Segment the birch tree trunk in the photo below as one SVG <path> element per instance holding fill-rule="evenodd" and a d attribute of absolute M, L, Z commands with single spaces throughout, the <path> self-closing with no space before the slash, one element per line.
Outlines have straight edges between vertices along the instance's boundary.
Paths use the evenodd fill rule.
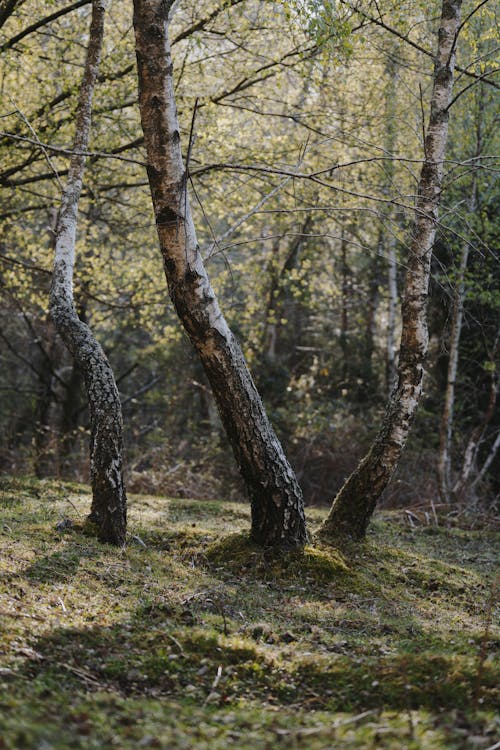
<path fill-rule="evenodd" d="M 467 496 L 468 489 L 474 489 L 474 484 L 473 477 L 483 471 L 478 471 L 478 454 L 487 429 L 491 421 L 495 414 L 496 405 L 498 396 L 499 385 L 495 362 L 498 356 L 499 343 L 500 337 L 500 329 L 498 329 L 494 348 L 490 355 L 490 359 L 492 366 L 490 373 L 490 388 L 488 404 L 485 412 L 480 422 L 473 430 L 468 440 L 463 459 L 460 475 L 455 484 L 452 491 L 454 498 L 462 503 Z M 474 504 L 474 498 L 471 498 L 469 505 Z"/>
<path fill-rule="evenodd" d="M 428 331 L 426 313 L 431 258 L 436 228 L 448 127 L 448 107 L 451 101 L 456 42 L 460 21 L 461 0 L 443 0 L 435 63 L 430 115 L 425 143 L 425 154 L 419 181 L 415 220 L 409 248 L 409 255 L 402 306 L 402 330 L 398 368 L 398 383 L 388 402 L 383 423 L 368 453 L 344 484 L 337 495 L 327 518 L 318 532 L 319 537 L 326 540 L 338 537 L 363 538 L 377 502 L 396 469 L 413 421 L 422 391 L 423 367 L 428 347 Z"/>
<path fill-rule="evenodd" d="M 445 503 L 451 503 L 451 443 L 452 439 L 455 397 L 455 388 L 458 368 L 459 346 L 462 327 L 464 304 L 465 276 L 469 253 L 469 244 L 465 241 L 462 247 L 460 262 L 454 295 L 453 309 L 449 348 L 449 357 L 447 373 L 447 382 L 445 394 L 445 401 L 441 418 L 440 433 L 440 441 L 437 466 L 438 483 L 441 500 Z"/>
<path fill-rule="evenodd" d="M 91 432 L 90 448 L 91 478 L 93 498 L 89 520 L 96 524 L 100 540 L 119 545 L 125 543 L 126 525 L 126 497 L 122 474 L 122 420 L 120 399 L 112 371 L 104 352 L 87 325 L 80 320 L 75 309 L 73 293 L 73 275 L 78 205 L 82 187 L 85 159 L 83 155 L 88 149 L 91 120 L 91 103 L 101 55 L 104 25 L 105 0 L 94 0 L 86 60 L 76 116 L 76 128 L 68 180 L 63 193 L 56 231 L 53 279 L 50 295 L 50 313 L 58 332 L 83 373 L 89 404 Z"/>
<path fill-rule="evenodd" d="M 168 37 L 168 25 L 174 3 L 170 0 L 134 0 L 134 22 L 139 84 L 139 101 L 147 154 L 148 174 L 158 234 L 170 296 L 181 321 L 199 356 L 212 388 L 219 412 L 241 473 L 249 492 L 252 512 L 252 538 L 261 545 L 291 547 L 302 546 L 307 541 L 302 493 L 281 446 L 270 424 L 240 348 L 224 318 L 207 275 L 198 246 L 187 190 L 187 176 L 182 159 L 179 128 L 173 88 L 173 68 Z"/>
<path fill-rule="evenodd" d="M 386 381 L 387 395 L 390 398 L 397 381 L 396 354 L 395 340 L 397 299 L 398 294 L 397 289 L 397 271 L 396 240 L 392 235 L 388 240 L 387 262 L 388 264 L 388 316 L 386 346 Z"/>
<path fill-rule="evenodd" d="M 389 399 L 397 382 L 396 353 L 396 323 L 398 292 L 397 285 L 397 271 L 396 238 L 393 230 L 388 232 L 384 226 L 382 229 L 383 241 L 387 246 L 387 287 L 388 293 L 386 351 L 386 386 Z M 397 54 L 397 50 L 395 46 L 387 66 L 387 72 L 389 76 L 389 83 L 385 103 L 385 115 L 387 123 L 387 130 L 385 150 L 390 156 L 395 153 L 397 134 L 396 118 L 397 86 L 397 65 L 395 61 Z M 394 189 L 395 164 L 393 159 L 389 159 L 385 168 L 386 180 L 386 197 Z M 386 221 L 391 220 L 393 209 L 389 205 L 384 212 Z"/>
<path fill-rule="evenodd" d="M 477 485 L 481 483 L 484 479 L 491 465 L 495 458 L 497 453 L 500 448 L 500 429 L 497 433 L 494 443 L 491 447 L 487 457 L 477 475 L 472 483 L 471 488 L 473 492 L 475 492 Z"/>
<path fill-rule="evenodd" d="M 348 366 L 349 362 L 348 340 L 349 330 L 349 315 L 351 304 L 350 298 L 352 293 L 351 272 L 348 264 L 347 255 L 347 244 L 346 231 L 344 225 L 342 225 L 341 236 L 341 271 L 342 275 L 341 292 L 341 325 L 339 341 L 342 354 L 342 365 L 341 369 L 342 379 L 342 384 L 347 386 L 348 380 L 349 370 Z"/>

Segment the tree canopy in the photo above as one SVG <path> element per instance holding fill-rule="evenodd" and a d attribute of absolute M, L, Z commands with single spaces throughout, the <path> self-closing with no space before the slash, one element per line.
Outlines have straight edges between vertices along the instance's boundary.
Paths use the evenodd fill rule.
<path fill-rule="evenodd" d="M 391 358 L 398 357 L 399 305 L 431 94 L 438 4 L 339 2 L 267 2 L 237 0 L 177 5 L 170 30 L 181 143 L 198 242 L 214 288 L 231 327 L 239 339 L 271 419 L 310 502 L 329 502 L 367 448 L 379 425 L 391 380 Z M 123 401 L 128 476 L 132 487 L 206 496 L 241 493 L 207 381 L 166 300 L 145 169 L 146 157 L 138 107 L 131 11 L 127 4 L 110 3 L 104 38 L 104 54 L 95 93 L 92 132 L 81 199 L 76 249 L 75 302 L 80 318 L 89 324 L 110 358 Z M 2 2 L 1 220 L 2 462 L 7 469 L 86 477 L 85 444 L 89 422 L 80 376 L 52 328 L 47 313 L 54 235 L 62 185 L 68 173 L 80 79 L 87 48 L 90 2 Z M 463 246 L 470 248 L 463 281 L 463 323 L 460 338 L 450 448 L 450 482 L 463 501 L 491 503 L 498 490 L 498 418 L 495 404 L 497 385 L 499 282 L 497 246 L 498 214 L 495 9 L 491 3 L 464 3 L 457 47 L 457 66 L 434 255 L 429 310 L 430 340 L 422 406 L 399 473 L 385 495 L 389 504 L 434 497 L 440 423 L 445 400 L 453 308 Z"/>

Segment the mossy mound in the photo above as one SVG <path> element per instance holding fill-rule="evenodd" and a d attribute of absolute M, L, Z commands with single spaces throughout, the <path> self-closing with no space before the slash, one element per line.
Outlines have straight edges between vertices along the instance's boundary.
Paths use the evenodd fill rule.
<path fill-rule="evenodd" d="M 252 573 L 259 577 L 279 579 L 298 579 L 324 583 L 335 580 L 350 573 L 343 555 L 337 550 L 329 546 L 319 547 L 308 546 L 298 550 L 279 550 L 265 549 L 257 545 L 244 533 L 230 535 L 210 545 L 204 554 L 211 565 L 229 570 L 236 573 Z"/>

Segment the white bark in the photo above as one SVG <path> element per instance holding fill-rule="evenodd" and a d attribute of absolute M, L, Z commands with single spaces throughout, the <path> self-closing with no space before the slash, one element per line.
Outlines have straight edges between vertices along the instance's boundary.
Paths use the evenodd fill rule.
<path fill-rule="evenodd" d="M 388 315 L 386 344 L 387 360 L 386 376 L 388 396 L 390 396 L 396 384 L 397 378 L 396 355 L 396 315 L 398 294 L 397 285 L 397 263 L 395 242 L 395 238 L 391 237 L 388 244 L 387 262 L 388 264 Z"/>
<path fill-rule="evenodd" d="M 500 448 L 500 431 L 499 431 L 486 459 L 477 475 L 472 484 L 472 490 L 474 490 L 484 479 L 491 465 L 494 460 L 497 453 Z"/>
<path fill-rule="evenodd" d="M 491 374 L 489 402 L 481 421 L 472 432 L 469 438 L 464 455 L 460 476 L 453 488 L 453 494 L 459 501 L 464 499 L 467 493 L 468 486 L 473 487 L 474 483 L 471 479 L 478 472 L 477 467 L 477 460 L 480 447 L 487 429 L 495 413 L 499 385 L 497 377 L 497 373 L 493 370 Z M 498 351 L 498 334 L 495 349 L 492 355 L 492 362 Z M 483 472 L 484 467 L 479 473 Z"/>
<path fill-rule="evenodd" d="M 387 396 L 390 397 L 396 385 L 397 379 L 396 354 L 396 322 L 398 298 L 397 275 L 396 239 L 392 231 L 388 239 L 387 254 L 388 313 L 386 345 L 386 376 Z M 388 67 L 390 78 L 386 99 L 385 113 L 387 121 L 387 134 L 386 151 L 389 155 L 393 155 L 396 147 L 396 112 L 397 90 L 396 84 L 397 76 L 396 64 L 391 57 Z M 386 168 L 387 192 L 393 190 L 394 172 L 394 162 L 391 158 Z M 387 219 L 391 219 L 391 207 L 387 211 Z"/>
<path fill-rule="evenodd" d="M 450 493 L 451 471 L 451 447 L 453 426 L 456 382 L 458 369 L 459 345 L 462 327 L 464 306 L 465 276 L 469 253 L 469 242 L 463 242 L 455 290 L 449 348 L 449 359 L 447 373 L 447 382 L 445 394 L 445 401 L 442 414 L 440 432 L 440 442 L 437 469 L 440 496 L 443 502 L 449 503 L 451 499 Z"/>
<path fill-rule="evenodd" d="M 50 295 L 50 314 L 59 333 L 83 373 L 88 394 L 91 428 L 91 474 L 93 497 L 90 519 L 95 522 L 101 539 L 116 544 L 124 544 L 126 529 L 126 499 L 122 475 L 122 421 L 120 400 L 112 371 L 101 347 L 86 324 L 79 319 L 75 309 L 73 295 L 73 279 L 78 207 L 82 186 L 85 162 L 84 154 L 88 149 L 91 121 L 92 99 L 100 61 L 104 28 L 105 0 L 94 0 L 87 55 L 77 111 L 73 151 L 67 183 L 63 192 L 55 239 L 55 254 L 52 285 Z"/>
<path fill-rule="evenodd" d="M 481 425 L 473 431 L 466 447 L 463 458 L 461 477 L 452 490 L 452 457 L 451 453 L 453 430 L 455 396 L 459 354 L 459 346 L 463 319 L 465 278 L 469 254 L 469 243 L 463 242 L 455 287 L 449 350 L 449 357 L 446 389 L 440 429 L 440 443 L 437 466 L 439 492 L 443 502 L 450 503 L 456 491 L 462 496 L 465 492 L 465 486 L 468 482 L 472 495 L 479 479 L 478 475 L 474 481 L 470 482 L 471 473 L 476 469 L 477 452 L 483 431 Z M 481 157 L 483 147 L 484 104 L 482 93 L 479 89 L 477 96 L 475 160 Z M 474 171 L 467 201 L 469 215 L 473 215 L 478 210 L 477 183 L 477 176 Z M 490 407 L 486 413 L 491 413 L 492 394 L 490 391 Z M 479 474 L 483 477 L 484 466 Z"/>
<path fill-rule="evenodd" d="M 422 392 L 424 362 L 428 347 L 428 334 L 426 310 L 432 251 L 436 229 L 448 127 L 448 106 L 451 101 L 456 42 L 460 21 L 461 0 L 443 0 L 435 64 L 430 116 L 425 143 L 425 157 L 420 176 L 414 226 L 410 243 L 402 311 L 402 327 L 397 386 L 389 400 L 382 426 L 369 452 L 343 486 L 335 499 L 329 514 L 319 532 L 320 537 L 326 539 L 339 536 L 363 537 L 378 500 L 394 473 L 408 436 Z"/>

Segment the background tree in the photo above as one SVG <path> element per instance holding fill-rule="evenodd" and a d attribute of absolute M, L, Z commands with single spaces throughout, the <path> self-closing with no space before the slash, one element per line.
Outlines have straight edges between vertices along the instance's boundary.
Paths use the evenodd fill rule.
<path fill-rule="evenodd" d="M 189 151 L 191 207 L 204 263 L 228 323 L 241 344 L 276 432 L 297 474 L 307 502 L 322 502 L 334 495 L 368 449 L 381 421 L 386 397 L 386 344 L 390 330 L 398 341 L 401 323 L 399 309 L 390 324 L 387 268 L 391 251 L 398 289 L 403 287 L 407 239 L 423 150 L 422 115 L 431 96 L 433 51 L 430 44 L 437 3 L 424 12 L 419 2 L 385 3 L 382 17 L 365 1 L 335 3 L 206 2 L 194 5 L 181 2 L 170 27 L 175 66 L 174 77 L 183 154 Z M 241 498 L 243 490 L 206 376 L 171 307 L 165 307 L 163 275 L 144 164 L 146 159 L 138 109 L 133 35 L 126 5 L 110 2 L 103 59 L 94 98 L 92 140 L 80 202 L 74 286 L 75 306 L 102 344 L 114 370 L 123 403 L 130 489 L 178 496 Z M 70 358 L 46 316 L 55 221 L 61 190 L 47 156 L 62 180 L 67 174 L 78 94 L 75 82 L 86 44 L 91 5 L 61 1 L 54 9 L 37 0 L 17 4 L 0 30 L 2 86 L 0 200 L 0 461 L 5 471 L 57 474 L 88 481 L 87 444 L 90 426 L 85 394 Z M 386 506 L 437 502 L 436 456 L 446 380 L 450 302 L 462 240 L 470 241 L 451 448 L 453 484 L 460 477 L 467 444 L 488 411 L 496 325 L 498 201 L 494 178 L 498 163 L 498 130 L 495 126 L 494 6 L 467 1 L 458 45 L 461 62 L 451 123 L 430 292 L 430 344 L 424 397 L 396 474 L 381 500 Z M 480 92 L 484 99 L 484 153 L 477 161 L 478 209 L 472 218 L 463 202 L 470 179 L 474 102 Z M 498 491 L 498 452 L 474 492 L 459 493 L 461 501 L 490 505 Z M 495 409 L 477 449 L 480 471 L 495 442 L 499 421 Z M 197 111 L 189 148 L 192 113 L 198 98 Z M 389 146 L 390 123 L 394 125 L 394 147 Z M 289 255 L 296 261 L 283 273 Z"/>

